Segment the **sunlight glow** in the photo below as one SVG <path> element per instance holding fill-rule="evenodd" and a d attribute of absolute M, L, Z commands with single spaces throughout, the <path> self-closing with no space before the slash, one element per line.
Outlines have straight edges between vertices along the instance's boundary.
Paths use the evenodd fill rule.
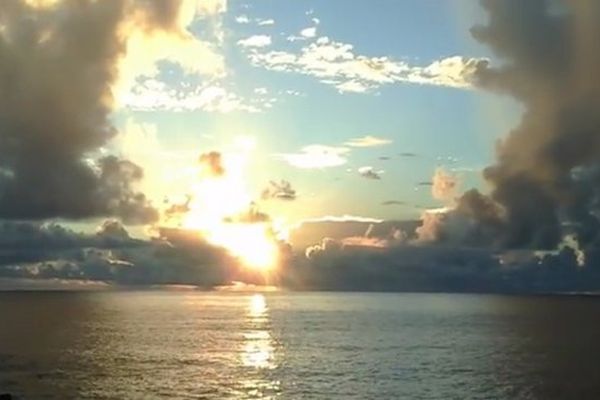
<path fill-rule="evenodd" d="M 250 154 L 256 145 L 251 138 L 243 137 L 235 141 L 236 151 L 221 155 L 222 171 L 215 172 L 212 165 L 200 165 L 200 179 L 194 184 L 188 213 L 184 217 L 182 227 L 198 231 L 211 243 L 224 247 L 247 267 L 261 271 L 267 271 L 275 268 L 279 258 L 278 235 L 272 222 L 265 215 L 258 212 L 246 185 L 245 173 Z"/>

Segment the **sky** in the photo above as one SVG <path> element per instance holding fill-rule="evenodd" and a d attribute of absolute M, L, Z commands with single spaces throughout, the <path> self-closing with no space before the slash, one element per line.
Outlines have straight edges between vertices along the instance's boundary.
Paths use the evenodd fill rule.
<path fill-rule="evenodd" d="M 600 57 L 596 39 L 600 33 L 600 5 L 592 0 L 569 2 L 557 0 L 406 1 L 341 1 L 125 0 L 121 1 L 7 0 L 0 2 L 0 287 L 27 287 L 32 281 L 71 285 L 188 285 L 207 289 L 243 283 L 292 289 L 513 292 L 600 291 L 600 87 L 596 78 Z"/>
<path fill-rule="evenodd" d="M 199 38 L 213 44 L 223 58 L 224 70 L 211 74 L 188 73 L 173 62 L 159 62 L 157 74 L 151 78 L 139 77 L 128 102 L 114 114 L 116 125 L 126 134 L 141 128 L 151 137 L 158 151 L 190 158 L 203 151 L 212 150 L 222 151 L 240 136 L 252 138 L 256 144 L 248 175 L 252 191 L 260 192 L 267 181 L 284 179 L 292 183 L 297 192 L 296 202 L 268 204 L 278 214 L 293 222 L 325 215 L 355 215 L 386 219 L 418 218 L 423 209 L 444 205 L 431 197 L 430 188 L 417 183 L 430 181 L 437 166 L 455 173 L 466 186 L 481 186 L 480 171 L 493 160 L 493 143 L 505 133 L 519 116 L 518 104 L 510 99 L 478 90 L 465 78 L 452 79 L 460 75 L 463 59 L 483 60 L 491 57 L 490 52 L 471 37 L 469 27 L 486 18 L 477 3 L 467 1 L 437 4 L 418 1 L 345 2 L 341 1 L 284 3 L 263 0 L 254 2 L 229 1 L 223 12 L 207 19 L 198 19 L 187 28 Z M 394 79 L 394 73 L 380 74 L 344 61 L 344 57 L 365 60 L 382 60 L 381 65 L 390 68 L 401 66 L 409 70 L 404 78 Z M 458 57 L 456 66 L 428 74 L 418 71 L 437 62 Z M 358 171 L 369 166 L 378 174 L 369 176 Z M 381 205 L 393 200 L 407 203 L 403 205 Z"/>

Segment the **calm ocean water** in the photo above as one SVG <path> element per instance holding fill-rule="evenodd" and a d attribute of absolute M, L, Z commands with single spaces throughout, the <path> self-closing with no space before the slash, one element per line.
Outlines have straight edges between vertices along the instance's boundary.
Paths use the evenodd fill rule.
<path fill-rule="evenodd" d="M 0 292 L 0 391 L 31 399 L 66 399 L 71 398 L 138 399 L 166 398 L 175 399 L 513 399 L 600 399 L 600 299 L 585 297 L 518 297 L 477 295 L 284 293 L 260 294 L 235 294 L 184 292 L 117 292 L 83 293 Z"/>

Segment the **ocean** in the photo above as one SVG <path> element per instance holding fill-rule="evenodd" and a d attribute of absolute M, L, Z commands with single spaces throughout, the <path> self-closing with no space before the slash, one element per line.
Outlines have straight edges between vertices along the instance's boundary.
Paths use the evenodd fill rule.
<path fill-rule="evenodd" d="M 15 398 L 30 399 L 409 399 L 600 399 L 600 298 L 580 296 L 546 296 L 528 297 L 485 295 L 429 294 L 305 293 L 228 293 L 185 291 L 110 291 L 102 292 L 0 292 L 0 393 L 11 393 Z"/>

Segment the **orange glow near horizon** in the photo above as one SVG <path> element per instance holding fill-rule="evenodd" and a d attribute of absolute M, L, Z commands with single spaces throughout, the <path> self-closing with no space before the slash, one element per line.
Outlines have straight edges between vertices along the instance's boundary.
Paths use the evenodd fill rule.
<path fill-rule="evenodd" d="M 222 172 L 214 174 L 209 165 L 202 165 L 199 172 L 200 178 L 193 186 L 189 209 L 182 222 L 184 228 L 198 231 L 209 242 L 225 248 L 245 266 L 254 270 L 266 272 L 275 268 L 279 258 L 278 238 L 274 229 L 273 223 L 255 210 L 252 197 L 245 184 L 246 180 L 244 174 L 247 169 L 250 154 L 255 146 L 250 139 L 236 141 L 236 152 L 221 154 Z"/>

